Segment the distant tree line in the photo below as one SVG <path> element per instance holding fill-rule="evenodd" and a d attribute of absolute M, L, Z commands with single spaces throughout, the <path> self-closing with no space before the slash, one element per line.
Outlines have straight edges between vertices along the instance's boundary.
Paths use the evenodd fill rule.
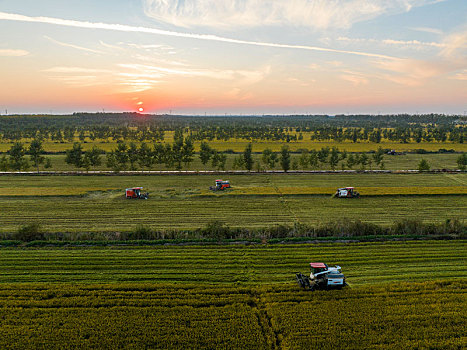
<path fill-rule="evenodd" d="M 202 141 L 242 139 L 253 141 L 270 141 L 293 142 L 302 140 L 305 133 L 311 134 L 310 139 L 320 141 L 342 141 L 379 143 L 385 140 L 404 143 L 415 142 L 449 141 L 462 144 L 467 136 L 467 118 L 463 116 L 450 116 L 439 114 L 415 115 L 387 115 L 381 116 L 371 115 L 327 116 L 323 115 L 307 116 L 289 116 L 211 117 L 167 116 L 141 115 L 134 113 L 111 114 L 99 113 L 92 114 L 76 113 L 72 115 L 60 116 L 0 116 L 0 141 L 9 142 L 20 142 L 26 139 L 57 142 L 90 142 L 98 140 L 102 142 L 114 141 L 153 142 L 163 141 L 167 133 L 181 130 L 195 141 Z"/>

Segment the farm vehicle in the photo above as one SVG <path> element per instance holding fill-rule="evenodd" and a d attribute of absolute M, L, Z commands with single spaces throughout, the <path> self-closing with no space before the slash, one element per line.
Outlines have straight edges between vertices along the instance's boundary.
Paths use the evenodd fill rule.
<path fill-rule="evenodd" d="M 310 263 L 311 272 L 309 276 L 304 275 L 301 273 L 296 273 L 296 279 L 300 286 L 307 290 L 312 290 L 322 289 L 327 290 L 332 288 L 336 288 L 340 289 L 345 286 L 347 286 L 344 275 L 342 274 L 340 266 L 330 267 L 324 263 Z"/>
<path fill-rule="evenodd" d="M 347 187 L 343 188 L 338 188 L 336 192 L 333 197 L 336 198 L 357 198 L 361 195 L 352 187 Z"/>
<path fill-rule="evenodd" d="M 231 188 L 230 181 L 228 180 L 223 180 L 217 179 L 219 180 L 215 180 L 215 186 L 210 186 L 210 188 L 209 189 L 213 191 L 223 191 L 226 189 Z"/>
<path fill-rule="evenodd" d="M 126 199 L 148 199 L 149 197 L 149 193 L 147 192 L 143 193 L 142 191 L 143 187 L 135 187 L 131 188 L 127 188 L 125 191 L 125 195 Z"/>

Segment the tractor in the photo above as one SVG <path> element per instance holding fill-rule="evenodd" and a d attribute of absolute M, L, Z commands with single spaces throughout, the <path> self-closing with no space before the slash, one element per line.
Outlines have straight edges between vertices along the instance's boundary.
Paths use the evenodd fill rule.
<path fill-rule="evenodd" d="M 209 189 L 213 191 L 223 191 L 226 189 L 231 188 L 229 180 L 225 180 L 217 179 L 219 180 L 215 180 L 215 186 L 210 186 L 210 188 Z"/>
<path fill-rule="evenodd" d="M 313 291 L 318 289 L 322 289 L 327 290 L 332 288 L 336 288 L 340 289 L 343 287 L 349 285 L 346 283 L 345 276 L 341 272 L 341 266 L 330 267 L 326 264 L 321 262 L 317 263 L 310 263 L 311 271 L 310 276 L 307 276 L 300 273 L 296 273 L 296 279 L 300 286 L 307 290 Z"/>
<path fill-rule="evenodd" d="M 357 198 L 361 195 L 356 191 L 355 191 L 353 187 L 347 187 L 343 188 L 338 188 L 336 192 L 333 197 L 338 198 Z"/>
<path fill-rule="evenodd" d="M 147 192 L 143 193 L 142 191 L 143 187 L 135 187 L 131 188 L 127 188 L 125 191 L 125 195 L 126 199 L 148 199 L 149 197 L 149 193 Z"/>

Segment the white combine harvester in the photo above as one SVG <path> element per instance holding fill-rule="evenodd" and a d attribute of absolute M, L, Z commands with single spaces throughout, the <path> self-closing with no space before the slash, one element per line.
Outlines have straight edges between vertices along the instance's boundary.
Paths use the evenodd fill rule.
<path fill-rule="evenodd" d="M 333 197 L 336 198 L 359 198 L 360 194 L 356 191 L 355 191 L 354 187 L 347 187 L 343 188 L 338 188 L 336 192 Z"/>
<path fill-rule="evenodd" d="M 304 288 L 312 291 L 316 289 L 326 289 L 337 288 L 339 289 L 347 285 L 345 278 L 341 271 L 341 266 L 329 267 L 324 263 L 310 263 L 311 272 L 309 277 L 300 273 L 296 273 L 296 278 L 298 283 Z"/>

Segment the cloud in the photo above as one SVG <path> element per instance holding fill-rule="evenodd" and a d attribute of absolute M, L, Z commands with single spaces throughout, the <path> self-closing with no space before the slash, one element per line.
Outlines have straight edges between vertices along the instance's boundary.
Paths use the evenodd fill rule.
<path fill-rule="evenodd" d="M 467 27 L 466 29 L 456 32 L 452 33 L 444 39 L 443 43 L 445 47 L 440 54 L 443 57 L 456 60 L 456 61 L 461 60 L 466 60 L 467 56 Z"/>
<path fill-rule="evenodd" d="M 82 51 L 94 53 L 98 54 L 102 54 L 103 52 L 96 50 L 83 47 L 67 43 L 62 42 L 51 38 L 47 36 L 45 36 L 43 37 L 50 41 L 61 46 L 68 47 Z"/>
<path fill-rule="evenodd" d="M 174 77 L 191 78 L 205 78 L 223 80 L 229 80 L 235 87 L 252 85 L 264 79 L 270 72 L 270 67 L 267 66 L 257 70 L 227 70 L 199 69 L 187 67 L 177 68 L 144 64 L 130 63 L 122 63 L 107 69 L 97 69 L 84 67 L 68 66 L 58 66 L 49 68 L 41 71 L 47 74 L 50 79 L 63 82 L 74 87 L 86 87 L 102 85 L 119 86 L 123 87 L 121 92 L 129 93 L 146 91 L 152 89 Z"/>
<path fill-rule="evenodd" d="M 362 76 L 356 75 L 350 75 L 346 74 L 348 75 L 340 75 L 341 79 L 351 82 L 354 86 L 364 85 L 368 84 L 368 79 Z"/>
<path fill-rule="evenodd" d="M 220 42 L 243 45 L 289 49 L 305 50 L 312 51 L 329 52 L 333 53 L 354 55 L 377 58 L 394 59 L 390 56 L 359 51 L 342 50 L 304 45 L 295 45 L 253 41 L 235 39 L 213 35 L 186 33 L 158 29 L 145 27 L 138 27 L 125 25 L 88 22 L 46 17 L 33 17 L 10 13 L 0 12 L 0 20 L 6 20 L 39 23 L 45 23 L 55 25 L 92 29 L 97 29 L 117 31 L 128 32 L 143 33 L 200 40 Z M 94 50 L 84 48 L 84 49 L 94 51 Z M 77 48 L 76 46 L 71 46 Z"/>
<path fill-rule="evenodd" d="M 391 72 L 391 74 L 383 74 L 381 77 L 399 84 L 411 86 L 418 86 L 423 84 L 426 80 L 443 74 L 449 71 L 449 67 L 446 63 L 440 62 L 430 62 L 412 59 L 398 59 L 400 60 L 385 61 L 381 61 L 374 63 L 381 69 Z"/>
<path fill-rule="evenodd" d="M 412 7 L 433 4 L 431 0 L 144 0 L 144 7 L 146 15 L 156 20 L 182 27 L 209 27 L 229 29 L 235 29 L 242 27 L 278 26 L 283 25 L 297 27 L 307 27 L 315 29 L 342 28 L 348 28 L 356 23 L 374 18 L 389 13 L 402 13 L 410 11 Z"/>
<path fill-rule="evenodd" d="M 85 73 L 83 74 L 92 73 L 110 73 L 113 71 L 102 69 L 95 69 L 79 67 L 75 67 L 57 66 L 59 67 L 54 67 L 43 70 L 43 72 L 56 73 L 73 73 L 78 74 Z"/>
<path fill-rule="evenodd" d="M 453 79 L 460 80 L 464 81 L 465 79 L 467 82 L 467 69 L 463 70 L 463 71 L 456 74 L 452 77 L 450 78 Z"/>
<path fill-rule="evenodd" d="M 129 73 L 120 73 L 121 76 L 130 76 L 134 78 L 142 78 L 146 77 L 161 78 L 168 76 L 197 77 L 204 77 L 214 79 L 229 80 L 233 80 L 240 84 L 253 84 L 262 80 L 270 71 L 270 66 L 266 67 L 260 70 L 219 70 L 197 69 L 188 68 L 178 69 L 156 66 L 137 64 L 132 63 L 130 64 L 118 64 L 119 67 L 133 71 Z"/>
<path fill-rule="evenodd" d="M 350 43 L 355 44 L 378 44 L 407 47 L 417 49 L 417 50 L 429 47 L 444 48 L 448 47 L 445 43 L 432 42 L 423 42 L 416 40 L 409 40 L 383 39 L 382 40 L 361 38 L 356 38 L 342 37 L 342 36 L 337 38 L 338 41 Z"/>
<path fill-rule="evenodd" d="M 439 35 L 443 34 L 443 31 L 439 29 L 428 27 L 409 27 L 408 29 L 415 31 L 424 32 Z"/>
<path fill-rule="evenodd" d="M 0 57 L 18 57 L 25 56 L 30 54 L 29 52 L 25 50 L 15 49 L 0 49 Z"/>

